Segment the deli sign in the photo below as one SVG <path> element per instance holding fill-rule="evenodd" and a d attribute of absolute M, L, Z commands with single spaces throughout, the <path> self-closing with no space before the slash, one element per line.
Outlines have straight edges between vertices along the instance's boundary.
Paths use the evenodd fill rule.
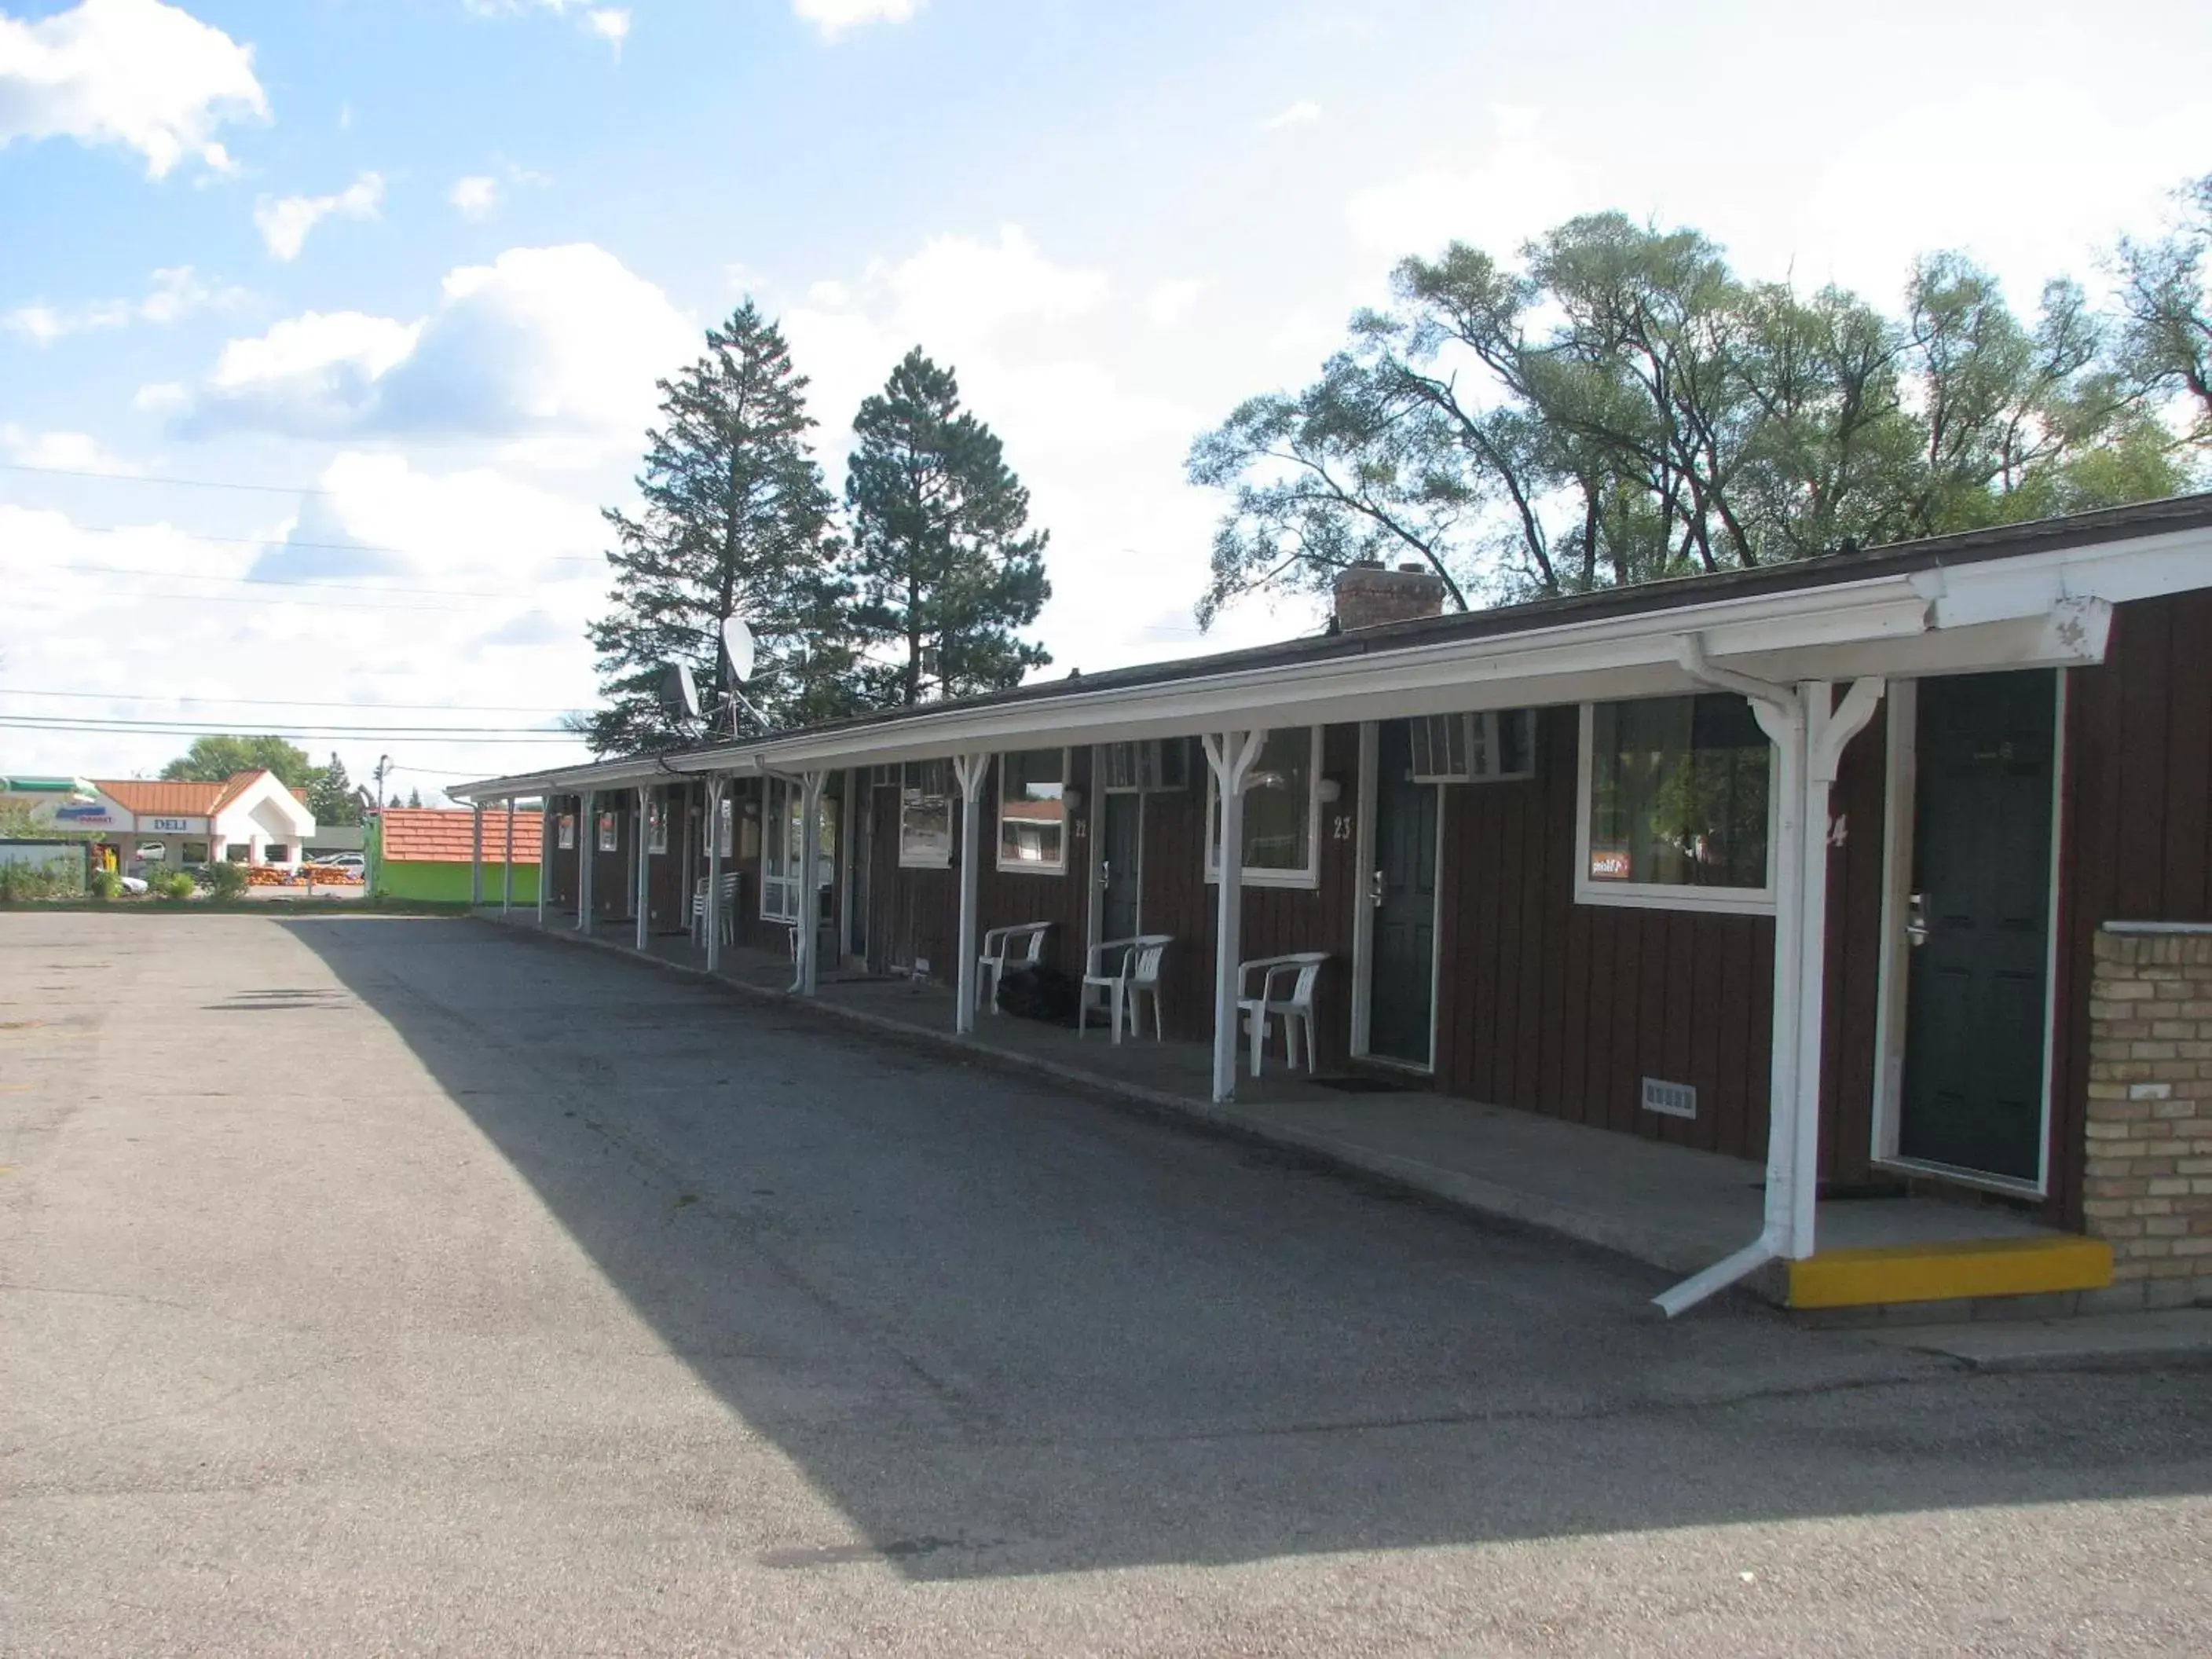
<path fill-rule="evenodd" d="M 196 820 L 177 817 L 152 817 L 144 820 L 142 827 L 153 833 L 190 833 Z"/>

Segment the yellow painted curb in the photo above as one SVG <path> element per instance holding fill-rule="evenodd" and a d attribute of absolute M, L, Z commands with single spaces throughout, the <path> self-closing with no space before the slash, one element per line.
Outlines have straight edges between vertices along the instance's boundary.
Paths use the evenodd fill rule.
<path fill-rule="evenodd" d="M 2112 1247 L 2103 1242 L 2071 1235 L 1942 1242 L 1824 1251 L 1789 1264 L 1788 1305 L 1793 1308 L 1834 1308 L 2041 1293 L 2106 1287 L 2113 1279 Z"/>

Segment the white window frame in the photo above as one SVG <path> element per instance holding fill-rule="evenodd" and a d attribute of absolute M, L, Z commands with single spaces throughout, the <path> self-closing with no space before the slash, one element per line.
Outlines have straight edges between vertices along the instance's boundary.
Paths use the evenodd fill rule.
<path fill-rule="evenodd" d="M 733 860 L 735 842 L 735 804 L 732 789 L 726 783 L 720 793 L 717 805 L 717 822 L 715 831 L 718 856 L 726 866 Z"/>
<path fill-rule="evenodd" d="M 1410 717 L 1417 764 L 1409 780 L 1422 784 L 1480 783 L 1524 781 L 1535 777 L 1535 721 L 1534 708 L 1517 708 L 1458 714 Z M 1522 764 L 1508 769 L 1499 761 L 1508 721 L 1521 726 Z M 1447 757 L 1440 768 L 1431 750 L 1430 768 L 1425 770 L 1417 766 L 1421 743 L 1437 735 L 1439 722 L 1446 737 Z M 1460 752 L 1455 758 L 1448 754 L 1455 734 Z"/>
<path fill-rule="evenodd" d="M 1060 877 L 1066 875 L 1072 830 L 1066 794 L 1069 788 L 1072 751 L 1066 746 L 1059 747 L 1061 795 L 1056 803 L 1059 808 L 1060 848 L 1058 859 L 1049 861 L 1009 859 L 1006 854 L 1005 790 L 1010 770 L 1006 763 L 1012 755 L 1053 752 L 1050 745 L 1036 750 L 1007 750 L 996 757 L 997 823 L 994 827 L 996 869 L 1003 873 Z"/>
<path fill-rule="evenodd" d="M 899 791 L 898 838 L 898 866 L 902 868 L 944 869 L 951 867 L 955 836 L 951 806 L 955 798 L 950 775 L 950 763 L 943 761 L 906 762 L 897 773 L 895 786 Z M 916 805 L 939 801 L 945 805 L 945 835 L 941 850 L 915 849 L 908 846 L 908 814 Z M 903 765 L 916 768 L 915 789 L 921 799 L 910 803 L 907 797 L 908 787 Z M 942 768 L 943 793 L 933 794 L 928 788 L 933 768 Z"/>
<path fill-rule="evenodd" d="M 1308 857 L 1303 869 L 1277 869 L 1245 865 L 1240 880 L 1244 886 L 1279 887 L 1304 890 L 1318 890 L 1322 833 L 1321 787 L 1323 728 L 1318 725 L 1307 727 L 1311 739 L 1308 785 Z M 1206 884 L 1218 884 L 1220 870 L 1218 839 L 1218 784 L 1209 764 L 1204 836 Z"/>
<path fill-rule="evenodd" d="M 1778 750 L 1768 741 L 1766 884 L 1759 889 L 1710 887 L 1642 882 L 1600 882 L 1589 876 L 1594 771 L 1594 722 L 1595 702 L 1584 702 L 1579 709 L 1574 902 L 1578 904 L 1772 916 L 1777 906 L 1775 876 L 1779 810 Z M 1662 701 L 1670 698 L 1607 699 L 1607 702 Z"/>
<path fill-rule="evenodd" d="M 803 785 L 770 775 L 763 779 L 760 897 L 760 915 L 763 921 L 796 926 L 799 920 L 799 892 L 803 851 Z M 790 832 L 790 813 L 794 799 L 802 804 L 802 819 L 796 841 Z"/>

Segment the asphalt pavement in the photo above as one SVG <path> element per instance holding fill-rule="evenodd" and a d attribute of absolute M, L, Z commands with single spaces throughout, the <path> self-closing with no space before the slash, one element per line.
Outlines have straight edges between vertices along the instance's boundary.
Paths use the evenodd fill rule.
<path fill-rule="evenodd" d="M 825 1654 L 2189 1653 L 2212 1649 L 2212 1371 L 2168 1364 L 1999 1374 L 1730 1303 L 1668 1324 L 1646 1304 L 1660 1275 L 1599 1252 L 1487 1224 L 1257 1149 L 587 951 L 463 919 L 0 913 L 0 1647 L 10 1652 L 700 1652 Z"/>

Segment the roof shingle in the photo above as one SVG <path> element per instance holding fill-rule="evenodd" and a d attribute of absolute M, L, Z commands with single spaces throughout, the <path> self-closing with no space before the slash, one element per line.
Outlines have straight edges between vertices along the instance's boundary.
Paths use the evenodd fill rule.
<path fill-rule="evenodd" d="M 472 811 L 466 809 L 394 808 L 380 813 L 381 857 L 397 862 L 471 862 L 473 845 Z M 518 867 L 539 863 L 541 813 L 535 811 L 514 812 L 514 863 Z M 483 856 L 487 864 L 501 861 L 506 845 L 506 814 L 494 808 L 484 812 Z"/>

